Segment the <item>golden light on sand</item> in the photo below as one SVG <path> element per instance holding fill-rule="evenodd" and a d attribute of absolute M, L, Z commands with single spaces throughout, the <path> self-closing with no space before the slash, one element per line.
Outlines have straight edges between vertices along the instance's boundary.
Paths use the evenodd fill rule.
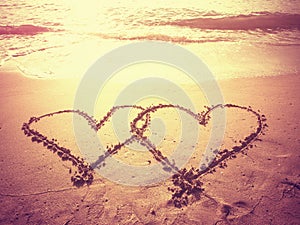
<path fill-rule="evenodd" d="M 0 137 L 1 143 L 0 166 L 0 224 L 218 224 L 299 224 L 299 154 L 300 144 L 299 131 L 300 41 L 300 5 L 295 4 L 295 0 L 250 1 L 234 0 L 186 0 L 182 1 L 166 0 L 59 0 L 9 0 L 0 2 L 0 79 Z M 96 103 L 90 111 L 73 103 L 80 88 L 80 79 L 86 75 L 96 60 L 125 45 L 144 41 L 161 41 L 185 48 L 203 61 L 215 77 L 225 103 L 210 105 L 204 90 L 183 71 L 164 64 L 144 62 L 128 65 L 108 72 L 112 76 L 92 83 L 101 86 L 93 99 L 89 98 L 88 92 L 93 85 L 84 88 L 82 101 Z M 212 130 L 214 126 L 215 114 L 222 110 L 226 111 L 226 121 L 215 123 L 216 131 L 225 126 L 221 142 Z M 92 75 L 105 77 L 105 70 L 102 64 Z M 135 52 L 129 51 L 116 61 L 130 58 Z M 217 148 L 207 148 L 210 139 L 218 143 Z M 150 78 L 158 80 L 147 84 L 140 82 Z M 216 154 L 212 158 L 205 154 L 206 149 Z M 122 164 L 133 166 L 133 170 L 123 169 Z M 104 65 L 115 64 L 111 57 Z M 186 104 L 186 99 L 190 99 L 194 108 Z M 189 60 L 180 54 L 180 62 Z M 171 83 L 177 85 L 178 89 L 173 89 Z M 173 157 L 177 149 L 181 154 Z M 171 175 L 160 180 L 163 174 Z M 180 102 L 184 92 L 187 97 Z M 160 93 L 168 93 L 169 99 Z M 163 83 L 158 79 L 163 79 L 169 82 Z M 145 170 L 156 166 L 156 170 Z M 166 52 L 159 49 L 158 54 Z M 183 160 L 184 166 L 178 163 Z"/>

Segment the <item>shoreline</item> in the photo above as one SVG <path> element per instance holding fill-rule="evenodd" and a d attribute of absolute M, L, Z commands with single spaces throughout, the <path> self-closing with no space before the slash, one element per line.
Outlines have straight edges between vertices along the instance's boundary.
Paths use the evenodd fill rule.
<path fill-rule="evenodd" d="M 229 222 L 233 224 L 247 223 L 251 224 L 264 223 L 281 224 L 286 223 L 291 224 L 299 222 L 297 215 L 297 209 L 299 189 L 289 184 L 298 184 L 300 171 L 298 167 L 300 140 L 297 131 L 300 126 L 298 118 L 300 109 L 298 94 L 298 88 L 300 84 L 300 77 L 296 75 L 287 75 L 270 77 L 240 78 L 219 81 L 225 102 L 246 106 L 250 106 L 266 115 L 269 128 L 266 133 L 253 149 L 249 150 L 248 155 L 239 154 L 236 159 L 228 160 L 228 167 L 208 175 L 203 178 L 205 194 L 212 198 L 204 197 L 181 210 L 166 204 L 170 194 L 167 190 L 168 181 L 149 187 L 130 187 L 115 184 L 97 175 L 94 183 L 88 187 L 76 188 L 72 186 L 68 169 L 70 165 L 61 161 L 57 156 L 52 154 L 42 146 L 31 142 L 29 138 L 25 137 L 21 130 L 22 123 L 26 121 L 31 117 L 60 110 L 73 108 L 73 100 L 79 80 L 75 79 L 55 79 L 51 80 L 26 78 L 17 72 L 7 72 L 1 71 L 1 90 L 1 103 L 0 136 L 2 140 L 0 158 L 1 181 L 0 188 L 1 208 L 0 223 L 7 224 L 35 224 L 39 221 L 46 223 L 74 224 L 83 223 L 96 223 L 100 221 L 108 223 L 126 222 L 140 224 L 151 222 L 158 224 L 162 221 L 168 221 L 167 224 L 202 222 L 208 224 L 212 224 L 218 221 Z M 62 144 L 70 144 L 73 140 L 69 131 L 64 129 L 64 124 L 60 121 L 50 120 L 41 125 L 40 129 L 63 138 Z M 235 114 L 227 119 L 232 122 L 229 128 L 229 136 L 235 136 L 246 131 L 239 123 L 244 119 L 242 115 Z M 44 208 L 48 209 L 42 214 Z"/>
<path fill-rule="evenodd" d="M 32 75 L 29 75 L 25 72 L 20 69 L 12 62 L 9 61 L 4 64 L 0 66 L 0 73 L 4 73 L 8 72 L 17 74 L 23 77 L 33 80 L 47 80 L 51 81 L 56 80 L 75 80 L 79 82 L 81 82 L 80 81 L 84 75 L 78 75 L 74 77 L 68 76 L 60 76 L 48 77 Z M 245 76 L 244 77 L 238 76 L 220 77 L 216 75 L 211 71 L 213 76 L 217 82 L 227 81 L 229 80 L 244 79 L 267 78 L 293 76 L 298 76 L 299 74 L 298 72 L 290 73 L 269 74 L 267 74 L 259 75 L 261 74 Z M 89 67 L 94 63 L 95 62 L 92 62 Z M 204 63 L 206 62 L 203 59 Z"/>

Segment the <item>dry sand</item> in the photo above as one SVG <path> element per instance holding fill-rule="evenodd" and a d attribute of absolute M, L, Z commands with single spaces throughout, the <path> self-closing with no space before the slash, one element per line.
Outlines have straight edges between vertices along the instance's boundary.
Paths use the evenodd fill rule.
<path fill-rule="evenodd" d="M 1 81 L 0 136 L 1 141 L 0 164 L 0 224 L 7 224 L 300 224 L 299 189 L 300 184 L 299 151 L 300 143 L 299 132 L 299 94 L 300 77 L 293 75 L 263 78 L 247 78 L 219 81 L 226 103 L 250 106 L 266 115 L 269 127 L 261 142 L 255 142 L 255 146 L 245 154 L 238 154 L 236 158 L 228 161 L 226 169 L 218 169 L 214 174 L 208 174 L 201 179 L 205 191 L 200 199 L 182 208 L 176 208 L 171 204 L 167 204 L 172 194 L 166 188 L 171 185 L 170 180 L 150 187 L 129 187 L 116 184 L 96 175 L 92 185 L 78 188 L 71 184 L 69 171 L 70 163 L 64 162 L 41 145 L 30 141 L 21 131 L 21 127 L 30 117 L 65 109 L 71 109 L 78 81 L 74 80 L 37 80 L 26 78 L 15 72 L 0 72 Z M 38 128 L 49 135 L 57 138 L 61 144 L 75 150 L 76 148 L 74 137 L 68 127 L 69 119 L 63 117 L 42 122 Z M 251 122 L 247 126 L 241 125 L 241 121 L 248 120 L 244 114 L 229 113 L 228 118 L 225 145 L 231 145 L 230 141 L 237 140 L 246 135 Z"/>

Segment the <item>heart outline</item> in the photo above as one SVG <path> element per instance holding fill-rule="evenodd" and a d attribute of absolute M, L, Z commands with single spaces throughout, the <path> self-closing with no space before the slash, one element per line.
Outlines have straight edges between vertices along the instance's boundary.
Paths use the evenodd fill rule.
<path fill-rule="evenodd" d="M 204 107 L 207 109 L 199 113 L 195 113 L 190 110 L 179 105 L 166 104 L 166 105 L 159 104 L 155 106 L 151 106 L 145 109 L 140 106 L 133 105 L 113 106 L 108 112 L 99 122 L 91 116 L 84 112 L 79 110 L 65 110 L 48 113 L 38 117 L 31 117 L 28 122 L 24 122 L 21 128 L 26 136 L 31 137 L 32 142 L 42 143 L 48 149 L 59 156 L 64 161 L 68 160 L 72 162 L 73 166 L 77 167 L 77 171 L 71 176 L 71 180 L 75 186 L 81 187 L 85 184 L 89 185 L 92 184 L 94 177 L 94 167 L 85 162 L 85 160 L 72 154 L 70 149 L 60 146 L 54 139 L 50 140 L 47 137 L 30 127 L 31 123 L 36 123 L 43 118 L 59 114 L 68 113 L 77 114 L 82 117 L 87 121 L 91 128 L 97 132 L 102 128 L 107 120 L 118 110 L 122 108 L 131 107 L 142 110 L 131 123 L 131 133 L 136 133 L 123 142 L 108 148 L 104 155 L 99 157 L 103 162 L 108 157 L 116 153 L 124 146 L 134 139 L 138 140 L 147 147 L 157 161 L 163 163 L 172 170 L 176 172 L 172 178 L 175 188 L 168 189 L 173 193 L 171 201 L 174 203 L 175 207 L 181 207 L 188 204 L 188 195 L 197 195 L 203 191 L 202 186 L 202 182 L 198 179 L 208 173 L 214 172 L 217 166 L 224 167 L 226 159 L 235 158 L 237 153 L 239 153 L 246 149 L 253 147 L 252 142 L 259 140 L 258 136 L 264 133 L 265 128 L 269 126 L 266 123 L 266 117 L 258 111 L 253 110 L 250 106 L 248 107 L 232 104 L 220 104 L 210 107 Z M 200 125 L 206 126 L 210 119 L 210 113 L 219 108 L 237 108 L 254 114 L 257 118 L 257 124 L 256 131 L 245 137 L 243 141 L 240 141 L 240 145 L 233 146 L 230 150 L 226 149 L 218 152 L 219 159 L 215 158 L 210 165 L 202 170 L 192 168 L 188 171 L 186 168 L 180 169 L 170 162 L 143 134 L 145 130 L 150 124 L 150 113 L 161 108 L 176 108 L 184 111 L 192 116 L 198 121 Z M 141 128 L 137 128 L 137 122 L 141 120 L 145 116 L 145 122 Z"/>

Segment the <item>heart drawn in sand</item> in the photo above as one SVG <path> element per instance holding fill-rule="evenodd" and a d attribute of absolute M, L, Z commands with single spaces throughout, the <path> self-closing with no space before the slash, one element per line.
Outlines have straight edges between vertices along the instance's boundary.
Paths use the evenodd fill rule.
<path fill-rule="evenodd" d="M 188 197 L 191 195 L 198 197 L 203 191 L 201 177 L 208 173 L 213 173 L 217 167 L 224 168 L 226 165 L 226 160 L 236 157 L 236 154 L 253 147 L 253 142 L 259 140 L 259 135 L 264 134 L 264 130 L 267 126 L 265 116 L 254 110 L 250 107 L 246 107 L 232 104 L 221 104 L 210 107 L 206 107 L 206 110 L 200 113 L 195 113 L 190 110 L 179 105 L 165 104 L 160 104 L 145 108 L 135 105 L 128 105 L 116 106 L 110 109 L 106 115 L 99 121 L 86 113 L 79 110 L 63 110 L 50 113 L 37 117 L 31 117 L 28 122 L 23 123 L 22 128 L 25 135 L 31 138 L 32 142 L 40 143 L 52 152 L 57 154 L 63 161 L 71 161 L 75 169 L 73 174 L 71 180 L 75 186 L 81 186 L 85 184 L 90 185 L 93 181 L 94 168 L 104 164 L 106 159 L 119 151 L 123 147 L 135 141 L 146 147 L 153 156 L 156 161 L 163 165 L 163 168 L 173 174 L 172 179 L 174 187 L 167 188 L 172 192 L 172 201 L 176 207 L 181 207 L 188 204 Z M 239 141 L 239 145 L 234 146 L 230 149 L 219 150 L 214 159 L 210 162 L 209 166 L 198 168 L 192 168 L 188 170 L 186 168 L 180 169 L 163 154 L 148 138 L 145 134 L 146 129 L 149 127 L 151 120 L 150 114 L 162 108 L 174 108 L 183 111 L 191 116 L 202 126 L 206 126 L 210 119 L 210 114 L 215 110 L 221 108 L 234 108 L 245 111 L 254 115 L 257 119 L 257 125 L 254 131 L 243 139 Z M 87 121 L 90 127 L 97 133 L 113 115 L 115 112 L 124 108 L 135 108 L 140 110 L 140 113 L 134 118 L 130 124 L 131 131 L 131 136 L 123 142 L 108 147 L 103 155 L 99 156 L 98 160 L 94 163 L 90 164 L 83 159 L 74 155 L 71 150 L 59 145 L 56 139 L 47 137 L 31 127 L 32 123 L 37 123 L 44 118 L 60 114 L 65 114 L 69 113 L 78 115 Z M 142 120 L 142 125 L 139 124 Z"/>

